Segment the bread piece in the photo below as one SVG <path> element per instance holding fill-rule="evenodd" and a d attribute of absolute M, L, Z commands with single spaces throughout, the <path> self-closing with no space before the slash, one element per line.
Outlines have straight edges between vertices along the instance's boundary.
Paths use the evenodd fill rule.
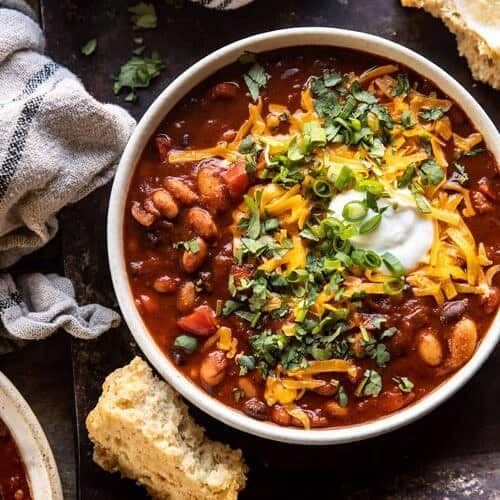
<path fill-rule="evenodd" d="M 94 461 L 104 469 L 111 472 L 120 471 L 122 475 L 133 479 L 145 486 L 153 498 L 177 500 L 186 499 L 222 500 L 236 499 L 239 491 L 244 488 L 246 468 L 243 462 L 241 451 L 234 451 L 224 444 L 211 441 L 204 436 L 204 430 L 195 423 L 188 413 L 187 407 L 169 385 L 154 376 L 150 367 L 137 356 L 130 364 L 111 373 L 103 383 L 103 392 L 96 407 L 88 415 L 86 423 L 90 438 L 94 444 Z"/>
<path fill-rule="evenodd" d="M 500 89 L 500 3 L 496 0 L 401 0 L 402 6 L 422 8 L 443 21 L 450 31 L 456 35 L 459 53 L 466 58 L 474 78 L 489 84 L 496 89 Z"/>

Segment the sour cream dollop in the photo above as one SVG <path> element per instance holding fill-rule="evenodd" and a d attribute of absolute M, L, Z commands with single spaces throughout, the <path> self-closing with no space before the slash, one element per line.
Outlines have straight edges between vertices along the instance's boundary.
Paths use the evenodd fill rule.
<path fill-rule="evenodd" d="M 378 200 L 378 207 L 389 207 L 383 212 L 380 226 L 370 233 L 356 235 L 350 239 L 355 247 L 366 250 L 371 250 L 379 254 L 389 252 L 397 258 L 408 272 L 415 269 L 429 251 L 433 243 L 434 229 L 431 219 L 422 217 L 415 206 L 405 200 L 411 199 L 411 193 L 406 189 L 397 190 L 392 198 L 382 198 Z M 349 190 L 335 196 L 329 205 L 329 209 L 334 217 L 343 220 L 342 212 L 345 205 L 353 201 L 363 202 L 366 198 L 366 193 L 354 190 Z M 368 220 L 376 214 L 370 208 L 364 220 Z"/>

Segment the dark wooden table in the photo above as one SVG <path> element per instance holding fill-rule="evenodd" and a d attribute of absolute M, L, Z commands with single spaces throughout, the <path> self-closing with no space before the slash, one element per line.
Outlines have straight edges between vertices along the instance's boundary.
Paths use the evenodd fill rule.
<path fill-rule="evenodd" d="M 328 498 L 500 498 L 500 381 L 497 370 L 500 354 L 498 350 L 465 388 L 429 416 L 392 434 L 360 443 L 319 448 L 284 445 L 255 438 L 226 427 L 193 408 L 193 415 L 212 437 L 242 448 L 251 469 L 248 486 L 241 498 L 302 498 L 318 493 Z M 149 89 L 141 93 L 138 104 L 125 106 L 138 119 L 158 94 L 173 78 L 199 58 L 229 42 L 258 32 L 295 26 L 333 26 L 369 32 L 396 41 L 417 51 L 437 63 L 468 88 L 496 122 L 500 124 L 499 94 L 486 86 L 473 82 L 464 60 L 457 56 L 454 38 L 438 21 L 421 12 L 400 8 L 398 0 L 257 0 L 249 6 L 231 13 L 213 12 L 187 4 L 179 9 L 158 2 L 159 28 L 141 33 L 148 47 L 158 49 L 167 62 L 167 68 Z M 69 401 L 72 380 L 74 385 L 76 418 L 78 497 L 83 500 L 143 498 L 143 492 L 131 483 L 103 473 L 91 462 L 91 448 L 84 426 L 84 419 L 97 400 L 104 377 L 112 370 L 126 363 L 139 352 L 125 324 L 94 342 L 71 341 L 72 379 L 69 371 L 69 347 L 62 337 L 28 349 L 25 355 L 34 362 L 28 375 L 17 368 L 15 355 L 3 362 L 9 375 L 20 382 L 49 432 L 63 478 L 67 498 L 74 498 L 72 444 L 69 440 Z M 122 100 L 113 96 L 111 76 L 130 55 L 133 34 L 124 2 L 109 0 L 41 0 L 42 20 L 48 43 L 48 53 L 79 75 L 89 90 L 100 100 L 123 104 Z M 62 256 L 65 274 L 74 280 L 81 302 L 96 301 L 116 307 L 108 269 L 105 244 L 105 220 L 109 190 L 108 186 L 62 212 L 60 238 L 50 246 L 47 268 L 57 267 L 57 256 Z M 98 51 L 88 59 L 80 55 L 80 47 L 92 36 L 98 39 Z M 41 395 L 29 382 L 34 377 L 47 382 Z M 49 417 L 47 407 L 56 409 Z"/>

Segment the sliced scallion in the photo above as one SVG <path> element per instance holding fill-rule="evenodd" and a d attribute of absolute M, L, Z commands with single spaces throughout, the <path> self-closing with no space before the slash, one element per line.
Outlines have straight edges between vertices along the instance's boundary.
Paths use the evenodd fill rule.
<path fill-rule="evenodd" d="M 320 198 L 331 198 L 333 194 L 331 184 L 327 181 L 322 179 L 318 179 L 314 181 L 312 188 L 314 193 Z"/>
<path fill-rule="evenodd" d="M 364 266 L 369 269 L 374 269 L 378 268 L 381 264 L 382 260 L 378 254 L 373 251 L 370 250 L 365 252 L 364 257 Z"/>
<path fill-rule="evenodd" d="M 350 222 L 360 221 L 366 217 L 368 209 L 364 202 L 356 201 L 352 201 L 343 206 L 342 215 L 344 219 Z"/>
<path fill-rule="evenodd" d="M 384 282 L 383 285 L 384 291 L 389 295 L 397 295 L 401 293 L 404 287 L 404 280 L 400 278 L 393 278 Z"/>
<path fill-rule="evenodd" d="M 359 233 L 362 234 L 368 233 L 372 232 L 378 228 L 382 219 L 382 215 L 380 214 L 376 214 L 376 215 L 372 217 L 366 221 L 361 224 L 359 228 Z"/>
<path fill-rule="evenodd" d="M 383 261 L 390 273 L 394 276 L 398 278 L 402 276 L 406 273 L 405 269 L 399 260 L 399 259 L 389 252 L 385 252 L 381 257 Z"/>

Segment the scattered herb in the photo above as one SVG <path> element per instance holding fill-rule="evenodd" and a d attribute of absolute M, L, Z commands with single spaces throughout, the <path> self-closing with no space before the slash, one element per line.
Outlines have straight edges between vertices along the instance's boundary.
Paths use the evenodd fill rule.
<path fill-rule="evenodd" d="M 192 336 L 186 335 L 180 335 L 176 337 L 176 338 L 173 344 L 176 348 L 182 349 L 184 351 L 188 354 L 193 354 L 196 350 L 198 346 L 198 340 Z"/>
<path fill-rule="evenodd" d="M 157 27 L 157 19 L 156 12 L 155 8 L 153 4 L 143 2 L 139 2 L 139 3 L 135 5 L 128 8 L 128 11 L 132 14 L 131 18 L 133 25 L 133 30 L 144 29 L 152 29 Z"/>
<path fill-rule="evenodd" d="M 397 77 L 397 84 L 393 89 L 391 93 L 392 96 L 400 96 L 405 97 L 409 92 L 410 88 L 410 84 L 407 75 L 403 74 L 398 74 Z"/>
<path fill-rule="evenodd" d="M 441 108 L 437 107 L 432 107 L 432 108 L 424 110 L 419 113 L 419 115 L 423 120 L 428 121 L 435 121 L 439 119 L 444 116 L 444 112 Z"/>
<path fill-rule="evenodd" d="M 254 63 L 247 73 L 244 74 L 243 77 L 253 101 L 257 101 L 259 97 L 260 90 L 266 86 L 268 78 L 268 76 L 263 67 L 259 63 Z"/>
<path fill-rule="evenodd" d="M 95 52 L 95 51 L 97 47 L 97 42 L 96 38 L 91 38 L 93 39 L 88 40 L 82 47 L 80 52 L 86 56 L 88 56 Z"/>
<path fill-rule="evenodd" d="M 395 377 L 394 376 L 393 381 L 398 384 L 398 388 L 403 392 L 407 393 L 412 392 L 414 388 L 414 384 L 406 377 L 400 376 L 402 377 Z"/>

